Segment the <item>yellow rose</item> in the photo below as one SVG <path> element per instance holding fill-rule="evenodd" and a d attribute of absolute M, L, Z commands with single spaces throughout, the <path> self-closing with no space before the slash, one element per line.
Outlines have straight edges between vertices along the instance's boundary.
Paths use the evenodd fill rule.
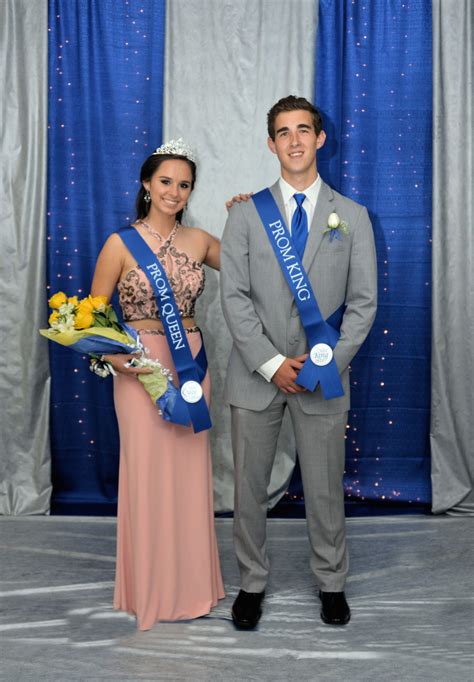
<path fill-rule="evenodd" d="M 91 327 L 93 323 L 94 319 L 92 312 L 88 311 L 83 307 L 81 310 L 80 306 L 75 316 L 75 329 L 87 329 Z"/>
<path fill-rule="evenodd" d="M 49 319 L 49 323 L 51 327 L 55 321 L 56 322 L 58 320 L 59 316 L 59 314 L 57 310 L 54 310 L 50 316 Z"/>
<path fill-rule="evenodd" d="M 78 297 L 76 296 L 71 296 L 73 297 L 68 297 L 68 298 L 67 302 L 72 305 L 77 306 L 78 306 Z"/>
<path fill-rule="evenodd" d="M 102 310 L 106 306 L 108 302 L 108 298 L 105 296 L 100 295 L 98 296 L 93 297 L 89 295 L 89 301 L 90 301 L 92 305 L 94 310 Z"/>
<path fill-rule="evenodd" d="M 92 314 L 94 308 L 92 303 L 91 302 L 89 297 L 88 297 L 81 300 L 78 305 L 78 310 L 84 312 L 88 312 Z"/>
<path fill-rule="evenodd" d="M 65 294 L 64 293 L 60 291 L 55 294 L 50 298 L 48 302 L 50 307 L 54 309 L 59 309 L 61 305 L 67 302 L 67 298 Z"/>

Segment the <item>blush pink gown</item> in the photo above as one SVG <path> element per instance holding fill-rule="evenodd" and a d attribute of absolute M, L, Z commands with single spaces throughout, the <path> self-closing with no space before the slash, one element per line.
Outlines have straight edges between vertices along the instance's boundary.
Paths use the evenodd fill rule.
<path fill-rule="evenodd" d="M 139 630 L 149 630 L 156 622 L 197 618 L 208 613 L 224 595 L 214 524 L 212 472 L 208 431 L 194 434 L 192 427 L 184 427 L 164 421 L 140 382 L 135 378 L 119 375 L 114 380 L 114 397 L 120 436 L 120 463 L 117 531 L 117 555 L 114 608 L 135 614 Z M 181 313 L 190 317 L 194 314 L 194 302 L 204 287 L 204 274 L 202 266 L 173 248 L 173 233 L 157 254 L 166 270 Z M 151 289 L 142 271 L 137 267 L 129 272 L 119 284 L 119 296 L 125 320 L 157 317 L 156 305 Z M 157 358 L 177 376 L 165 336 L 158 333 L 141 332 L 140 337 L 152 358 Z M 192 353 L 196 355 L 201 345 L 201 336 L 198 330 L 186 334 Z M 207 374 L 203 382 L 204 393 L 209 405 L 210 381 Z"/>

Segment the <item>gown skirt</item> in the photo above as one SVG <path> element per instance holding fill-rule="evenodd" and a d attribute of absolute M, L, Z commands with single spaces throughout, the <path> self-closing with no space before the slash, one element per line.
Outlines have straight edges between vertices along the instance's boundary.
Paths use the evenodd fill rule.
<path fill-rule="evenodd" d="M 207 614 L 224 595 L 214 524 L 212 470 L 208 430 L 195 434 L 192 428 L 172 424 L 163 420 L 141 383 L 134 377 L 118 375 L 114 379 L 114 398 L 120 434 L 120 460 L 117 528 L 117 552 L 114 608 L 136 615 L 139 630 L 149 630 L 156 622 L 192 619 Z M 151 355 L 172 371 L 175 384 L 177 376 L 166 339 L 162 334 L 141 333 L 141 340 Z M 186 334 L 194 357 L 202 345 L 199 331 Z M 207 373 L 202 385 L 208 405 L 210 394 L 210 381 Z"/>

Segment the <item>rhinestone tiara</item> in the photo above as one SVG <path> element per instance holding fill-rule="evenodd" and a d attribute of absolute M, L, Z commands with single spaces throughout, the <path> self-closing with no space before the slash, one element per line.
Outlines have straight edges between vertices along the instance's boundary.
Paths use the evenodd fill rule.
<path fill-rule="evenodd" d="M 155 150 L 151 155 L 161 155 L 170 154 L 177 155 L 185 157 L 194 163 L 196 163 L 196 158 L 194 152 L 190 146 L 185 143 L 181 137 L 176 140 L 171 140 L 162 145 Z"/>

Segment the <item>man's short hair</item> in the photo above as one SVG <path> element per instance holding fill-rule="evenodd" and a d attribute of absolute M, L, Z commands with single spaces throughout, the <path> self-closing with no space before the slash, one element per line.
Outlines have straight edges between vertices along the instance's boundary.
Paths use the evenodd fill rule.
<path fill-rule="evenodd" d="M 291 95 L 281 99 L 277 103 L 272 106 L 267 115 L 267 122 L 268 134 L 271 139 L 275 141 L 275 121 L 278 114 L 285 112 L 301 110 L 309 111 L 312 115 L 315 132 L 318 137 L 323 128 L 322 118 L 318 109 L 304 97 L 298 97 Z"/>

